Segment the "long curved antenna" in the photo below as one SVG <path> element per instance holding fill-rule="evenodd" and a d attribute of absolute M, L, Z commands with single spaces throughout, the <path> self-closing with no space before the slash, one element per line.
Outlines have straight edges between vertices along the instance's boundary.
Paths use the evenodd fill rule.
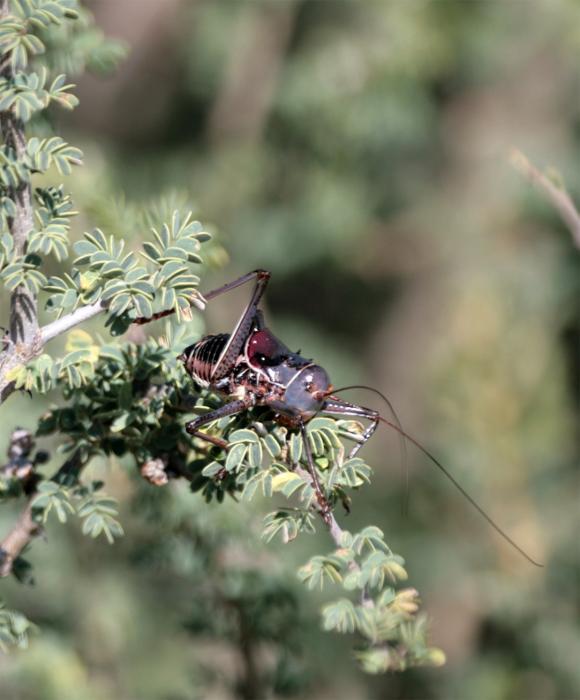
<path fill-rule="evenodd" d="M 544 565 L 536 561 L 528 554 L 493 520 L 477 502 L 461 485 L 436 457 L 414 438 L 403 430 L 401 427 L 389 421 L 381 416 L 377 416 L 380 421 L 396 431 L 402 436 L 416 447 L 445 475 L 454 486 L 478 512 L 496 532 L 528 561 L 535 566 L 543 568 Z M 334 395 L 343 389 L 331 391 Z M 371 390 L 380 393 L 372 387 Z"/>
<path fill-rule="evenodd" d="M 379 420 L 399 432 L 408 440 L 413 444 L 437 466 L 456 488 L 471 504 L 497 533 L 532 564 L 538 567 L 543 567 L 544 565 L 536 561 L 521 548 L 483 509 L 475 500 L 459 483 L 443 465 L 425 448 L 416 440 L 406 433 L 402 431 L 394 424 L 384 418 L 379 416 Z"/>
<path fill-rule="evenodd" d="M 402 514 L 407 516 L 409 507 L 409 476 L 407 446 L 402 424 L 396 412 L 392 403 L 385 394 L 373 387 L 365 385 L 350 385 L 336 390 L 336 389 L 331 390 L 333 394 L 355 389 L 360 389 L 369 391 L 377 395 L 385 402 L 392 417 L 397 426 L 397 431 L 401 456 L 401 463 L 402 477 L 404 485 L 404 498 L 402 506 Z"/>

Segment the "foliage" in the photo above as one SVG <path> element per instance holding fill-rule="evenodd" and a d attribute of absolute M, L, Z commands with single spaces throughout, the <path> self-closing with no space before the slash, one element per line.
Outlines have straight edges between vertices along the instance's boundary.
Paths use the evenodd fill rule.
<path fill-rule="evenodd" d="M 264 498 L 285 497 L 291 504 L 266 516 L 263 534 L 269 541 L 280 534 L 286 543 L 315 530 L 317 504 L 300 436 L 277 424 L 271 412 L 261 409 L 217 421 L 207 432 L 231 443 L 227 452 L 191 437 L 184 429 L 187 414 L 200 414 L 220 404 L 220 397 L 204 391 L 192 398 L 191 381 L 176 355 L 200 335 L 185 339 L 193 306 L 204 309 L 204 298 L 197 292 L 202 253 L 211 237 L 188 211 L 173 211 L 169 219 L 154 227 L 140 250 L 96 227 L 71 245 L 76 255 L 69 267 L 52 275 L 51 255 L 61 265 L 70 255 L 71 220 L 77 212 L 63 184 L 37 185 L 28 203 L 21 198 L 40 174 L 67 176 L 84 161 L 81 151 L 56 134 L 33 136 L 38 117 L 53 104 L 72 110 L 78 103 L 64 74 L 54 74 L 39 58 L 51 46 L 58 55 L 59 40 L 70 23 L 86 16 L 72 0 L 14 0 L 0 22 L 0 45 L 9 65 L 0 82 L 0 111 L 15 135 L 0 150 L 0 193 L 3 224 L 0 279 L 8 293 L 18 294 L 24 289 L 56 319 L 39 332 L 47 341 L 69 329 L 64 356 L 55 358 L 44 350 L 43 343 L 30 342 L 25 352 L 11 337 L 4 350 L 11 361 L 2 374 L 11 387 L 40 395 L 59 390 L 65 401 L 41 417 L 37 436 L 57 435 L 66 461 L 51 479 L 42 473 L 27 474 L 19 491 L 5 478 L 2 495 L 6 501 L 25 493 L 30 497 L 31 518 L 37 529 L 55 519 L 63 525 L 73 515 L 80 517 L 82 534 L 96 538 L 103 535 L 110 544 L 123 535 L 115 501 L 101 492 L 102 483 L 83 479 L 83 469 L 95 458 L 131 457 L 144 478 L 157 486 L 182 477 L 208 501 L 239 495 L 247 503 L 260 492 Z M 362 605 L 342 599 L 323 610 L 324 629 L 357 634 L 363 640 L 357 654 L 363 668 L 373 673 L 440 661 L 437 652 L 426 648 L 415 594 L 405 590 L 395 593 L 394 584 L 406 577 L 402 559 L 390 552 L 379 529 L 370 527 L 353 536 L 343 532 L 339 549 L 329 556 L 315 556 L 300 571 L 300 578 L 311 588 L 322 587 L 327 579 L 363 596 Z M 308 438 L 326 500 L 333 508 L 350 501 L 350 494 L 370 482 L 371 470 L 360 457 L 348 457 L 347 445 L 360 439 L 362 424 L 317 417 L 308 425 Z M 165 339 L 148 338 L 142 342 L 106 343 L 73 326 L 91 315 L 104 314 L 111 335 L 117 336 L 160 311 L 174 313 L 175 323 L 166 325 Z M 16 612 L 0 612 L 0 642 L 24 647 L 30 623 Z M 14 228 L 24 216 L 34 221 L 23 248 L 15 244 Z M 254 605 L 264 606 L 257 598 L 269 595 L 267 580 L 255 569 Z M 19 551 L 5 550 L 3 564 L 16 575 L 23 563 Z M 88 36 L 86 53 L 95 53 L 90 25 L 81 25 L 78 36 Z M 228 592 L 229 606 L 246 606 L 246 593 Z M 254 626 L 268 627 L 266 611 L 244 636 L 265 634 Z M 285 618 L 267 634 L 280 639 L 291 620 Z M 276 583 L 274 608 L 290 596 Z"/>
<path fill-rule="evenodd" d="M 18 612 L 7 609 L 4 603 L 0 600 L 0 651 L 6 652 L 9 647 L 14 646 L 21 649 L 25 649 L 28 644 L 28 636 L 33 627 L 29 620 L 27 620 L 25 616 Z"/>
<path fill-rule="evenodd" d="M 137 252 L 178 212 L 195 208 L 231 253 L 231 266 L 215 275 L 207 268 L 225 263 L 225 252 L 212 241 L 200 246 L 205 266 L 188 265 L 205 290 L 260 265 L 273 272 L 264 310 L 275 333 L 325 366 L 337 387 L 361 381 L 389 394 L 406 428 L 425 443 L 507 531 L 546 567 L 533 569 L 504 546 L 413 449 L 409 449 L 409 509 L 401 516 L 404 487 L 395 469 L 396 441 L 380 429 L 360 455 L 374 467 L 370 486 L 347 490 L 353 511 L 347 516 L 338 497 L 335 515 L 354 537 L 372 522 L 406 561 L 409 580 L 383 586 L 416 602 L 410 586 L 417 585 L 430 616 L 431 636 L 450 659 L 445 667 L 376 675 L 360 674 L 348 660 L 353 639 L 369 671 L 401 664 L 400 645 L 380 642 L 370 650 L 356 624 L 363 591 L 343 587 L 351 571 L 332 566 L 334 577 L 310 590 L 294 573 L 314 557 L 333 560 L 337 552 L 315 511 L 306 509 L 307 484 L 284 463 L 283 441 L 240 422 L 231 428 L 259 435 L 263 466 L 241 489 L 232 483 L 251 467 L 253 437 L 237 470 L 220 482 L 224 454 L 190 452 L 200 489 L 196 493 L 159 458 L 144 463 L 140 477 L 133 454 L 96 456 L 82 469 L 82 484 L 105 481 L 102 491 L 117 498 L 124 535 L 114 546 L 82 535 L 82 522 L 72 512 L 64 529 L 52 511 L 29 553 L 38 579 L 35 589 L 2 578 L 2 599 L 42 625 L 28 651 L 3 657 L 3 698 L 99 700 L 103 697 L 186 700 L 196 697 L 284 697 L 383 698 L 577 698 L 580 694 L 577 530 L 578 458 L 578 252 L 551 205 L 510 169 L 506 153 L 515 145 L 542 168 L 556 163 L 572 199 L 578 203 L 577 53 L 578 6 L 574 0 L 538 3 L 526 14 L 517 3 L 446 3 L 236 2 L 157 3 L 135 15 L 128 3 L 92 3 L 105 25 L 135 44 L 134 60 L 110 82 L 75 79 L 86 68 L 108 68 L 118 54 L 80 7 L 78 19 L 41 30 L 46 52 L 31 57 L 31 73 L 47 71 L 45 91 L 61 73 L 80 85 L 81 109 L 66 113 L 56 101 L 36 112 L 34 96 L 21 102 L 27 133 L 42 140 L 57 134 L 82 150 L 88 167 L 74 168 L 61 193 L 72 192 L 70 244 L 95 227 L 125 244 L 149 271 L 155 268 Z M 113 345 L 102 313 L 41 350 L 55 365 L 72 350 L 90 348 L 86 361 L 60 370 L 49 395 L 34 390 L 36 359 L 19 358 L 34 398 L 22 391 L 5 406 L 5 436 L 18 423 L 34 431 L 40 413 L 74 404 L 105 358 L 94 350 Z M 31 471 L 48 482 L 60 464 L 56 445 L 70 440 L 56 431 L 37 440 L 56 453 L 48 466 L 18 460 L 0 472 L 0 535 L 8 533 L 33 485 L 18 477 Z M 64 280 L 77 253 L 44 243 L 39 273 Z M 208 329 L 228 331 L 244 290 L 208 305 Z M 423 624 L 402 623 L 401 641 L 420 652 Z M 54 169 L 32 176 L 35 188 L 59 187 L 64 178 Z M 219 403 L 209 396 L 176 415 L 178 423 Z M 205 314 L 193 313 L 184 344 L 203 335 Z M 317 607 L 330 619 L 355 632 L 321 632 Z M 66 485 L 77 513 L 74 468 L 56 483 Z M 41 322 L 57 318 L 43 303 L 57 292 L 40 291 Z M 162 198 L 169 201 L 151 222 L 145 209 Z M 64 401 L 59 397 L 78 372 L 82 380 Z M 39 231 L 60 216 L 50 208 L 45 221 L 32 220 Z M 192 386 L 172 375 L 171 383 L 198 397 Z M 130 329 L 129 337 L 139 345 L 146 326 Z M 19 556 L 12 573 L 26 576 L 24 556 Z M 262 686 L 252 693 L 252 660 Z M 26 77 L 8 99 L 29 89 Z M 355 400 L 374 405 L 374 398 L 357 392 Z M 319 455 L 324 488 L 332 488 Z M 381 594 L 372 588 L 363 598 L 377 600 Z M 285 438 L 296 454 L 301 441 Z"/>
<path fill-rule="evenodd" d="M 170 327 L 162 343 L 150 337 L 143 345 L 102 346 L 90 381 L 67 389 L 68 404 L 45 413 L 39 425 L 39 436 L 57 433 L 71 439 L 62 448 L 79 456 L 83 463 L 98 455 L 133 456 L 144 477 L 153 463 L 166 478 L 184 477 L 190 481 L 192 491 L 201 491 L 207 501 L 239 493 L 244 501 L 252 500 L 259 491 L 267 499 L 278 493 L 296 504 L 265 516 L 263 535 L 268 541 L 279 535 L 286 544 L 303 532 L 312 533 L 316 527 L 313 512 L 314 490 L 305 471 L 296 472 L 296 466 L 306 460 L 296 435 L 277 425 L 265 409 L 254 409 L 246 415 L 221 419 L 210 428 L 210 434 L 226 439 L 232 446 L 227 453 L 190 437 L 184 428 L 184 415 L 212 410 L 221 400 L 205 391 L 192 402 L 190 380 L 176 356 L 186 343 L 184 326 Z M 388 642 L 401 643 L 396 631 L 408 627 L 416 610 L 391 612 L 400 604 L 391 585 L 407 577 L 402 560 L 390 551 L 379 528 L 369 527 L 354 536 L 343 532 L 341 548 L 328 557 L 315 556 L 300 572 L 300 578 L 311 588 L 322 588 L 325 580 L 343 584 L 345 590 L 369 593 L 364 609 L 358 605 L 359 623 L 355 626 L 345 625 L 336 608 L 331 617 L 325 608 L 324 628 L 361 633 L 370 647 Z M 320 472 L 319 477 L 329 503 L 337 505 L 369 480 L 370 469 L 360 458 L 346 459 L 344 440 L 355 440 L 364 426 L 349 422 L 317 417 L 308 425 L 308 438 Z M 401 652 L 404 662 L 387 653 L 379 670 L 433 661 L 435 652 L 426 648 L 423 637 L 414 641 L 414 647 Z M 66 509 L 73 511 L 66 488 L 52 484 L 36 498 L 34 505 L 43 505 L 46 518 L 54 498 L 59 518 L 66 519 Z M 370 668 L 362 651 L 357 654 L 364 666 Z M 78 512 L 82 516 L 88 512 L 86 504 Z M 388 628 L 388 636 L 376 631 Z"/>

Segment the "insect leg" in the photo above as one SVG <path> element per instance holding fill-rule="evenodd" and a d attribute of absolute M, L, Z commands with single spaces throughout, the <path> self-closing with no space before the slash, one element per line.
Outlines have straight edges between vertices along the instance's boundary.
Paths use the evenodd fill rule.
<path fill-rule="evenodd" d="M 254 325 L 262 325 L 262 319 L 261 314 L 257 308 L 270 278 L 270 272 L 263 270 L 256 270 L 210 294 L 207 298 L 212 298 L 217 295 L 234 288 L 255 277 L 256 281 L 251 298 L 231 334 L 229 339 L 216 363 L 211 375 L 211 381 L 214 383 L 229 373 L 235 364 L 242 349 Z"/>
<path fill-rule="evenodd" d="M 360 441 L 351 450 L 349 454 L 349 458 L 353 458 L 366 443 L 374 433 L 379 423 L 379 414 L 377 411 L 361 406 L 337 399 L 327 400 L 322 410 L 325 413 L 332 415 L 357 417 L 367 419 L 371 422 L 361 435 Z"/>
<path fill-rule="evenodd" d="M 232 290 L 240 286 L 253 279 L 259 278 L 257 279 L 265 278 L 266 284 L 270 276 L 270 272 L 259 269 L 248 273 L 235 280 L 224 285 L 216 289 L 203 294 L 202 295 L 205 300 L 210 300 L 224 293 Z"/>
<path fill-rule="evenodd" d="M 256 270 L 246 274 L 239 278 L 216 289 L 203 294 L 201 294 L 201 301 L 205 301 L 210 300 L 226 292 L 236 288 L 253 279 L 258 278 L 265 277 L 266 283 L 270 276 L 269 272 L 262 270 Z M 131 322 L 134 324 L 141 325 L 166 317 L 176 312 L 173 308 L 156 313 L 149 317 L 138 317 Z"/>
<path fill-rule="evenodd" d="M 307 458 L 308 470 L 311 476 L 321 515 L 326 524 L 330 526 L 331 520 L 331 508 L 322 490 L 317 474 L 305 426 L 302 422 L 300 427 L 305 453 Z"/>
<path fill-rule="evenodd" d="M 204 440 L 223 449 L 228 450 L 229 444 L 227 441 L 211 436 L 204 432 L 199 430 L 200 427 L 226 416 L 230 416 L 243 411 L 250 407 L 250 402 L 246 400 L 238 400 L 226 404 L 195 419 L 186 423 L 185 428 L 187 432 L 193 436 Z"/>

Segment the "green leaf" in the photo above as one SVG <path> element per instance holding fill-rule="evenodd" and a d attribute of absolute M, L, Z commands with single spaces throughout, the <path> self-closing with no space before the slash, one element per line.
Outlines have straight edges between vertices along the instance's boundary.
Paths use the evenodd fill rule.
<path fill-rule="evenodd" d="M 125 411 L 113 421 L 111 425 L 111 432 L 115 433 L 122 432 L 126 427 L 132 423 L 132 413 Z"/>
<path fill-rule="evenodd" d="M 354 633 L 357 628 L 357 618 L 355 608 L 352 602 L 346 599 L 341 599 L 333 603 L 327 605 L 322 609 L 323 623 L 323 628 L 327 631 L 336 631 L 340 633 Z"/>
<path fill-rule="evenodd" d="M 245 443 L 236 443 L 228 451 L 225 464 L 226 471 L 233 472 L 239 468 L 246 456 L 247 446 Z"/>
<path fill-rule="evenodd" d="M 213 478 L 219 474 L 224 469 L 223 465 L 215 461 L 213 461 L 208 464 L 202 469 L 202 475 L 208 478 Z"/>
<path fill-rule="evenodd" d="M 302 455 L 302 450 L 303 446 L 302 439 L 301 435 L 297 433 L 293 433 L 290 437 L 289 442 L 289 447 L 290 457 L 293 464 L 297 464 L 300 460 Z"/>
<path fill-rule="evenodd" d="M 284 471 L 275 475 L 272 480 L 272 487 L 274 492 L 280 491 L 288 498 L 289 498 L 300 489 L 307 489 L 307 495 L 310 495 L 312 489 L 308 483 L 300 476 L 294 472 L 290 471 Z"/>
<path fill-rule="evenodd" d="M 315 532 L 314 523 L 314 517 L 312 513 L 307 511 L 292 510 L 294 511 L 278 511 L 268 514 L 264 519 L 265 526 L 263 530 L 262 537 L 269 543 L 276 535 L 280 534 L 283 542 L 288 543 L 296 538 L 300 532 L 311 533 Z"/>
<path fill-rule="evenodd" d="M 342 571 L 344 564 L 334 556 L 329 556 L 318 556 L 312 557 L 308 563 L 300 568 L 298 572 L 298 576 L 301 581 L 307 584 L 308 588 L 312 589 L 316 588 L 323 589 L 325 582 L 342 583 Z"/>
<path fill-rule="evenodd" d="M 37 495 L 32 499 L 31 507 L 36 514 L 45 524 L 51 512 L 55 511 L 58 521 L 64 524 L 67 520 L 67 515 L 75 512 L 75 509 L 70 500 L 70 493 L 67 488 L 51 481 L 40 483 L 37 490 Z"/>
<path fill-rule="evenodd" d="M 35 628 L 33 624 L 21 613 L 6 608 L 4 603 L 0 600 L 0 651 L 6 653 L 11 646 L 20 649 L 26 649 L 28 645 L 28 636 Z"/>
<path fill-rule="evenodd" d="M 83 534 L 96 538 L 103 534 L 109 543 L 112 544 L 116 538 L 122 537 L 124 533 L 122 527 L 116 518 L 117 512 L 117 504 L 116 500 L 101 494 L 92 493 L 82 504 L 79 510 L 79 516 L 83 521 L 82 530 Z"/>
<path fill-rule="evenodd" d="M 257 435 L 253 430 L 245 429 L 240 429 L 231 433 L 228 437 L 228 441 L 233 444 L 234 443 L 242 442 L 247 443 L 252 443 L 256 444 L 259 443 L 259 439 Z"/>
<path fill-rule="evenodd" d="M 262 443 L 266 449 L 271 458 L 275 459 L 280 456 L 281 452 L 281 447 L 278 441 L 274 437 L 273 435 L 269 434 L 262 439 Z"/>

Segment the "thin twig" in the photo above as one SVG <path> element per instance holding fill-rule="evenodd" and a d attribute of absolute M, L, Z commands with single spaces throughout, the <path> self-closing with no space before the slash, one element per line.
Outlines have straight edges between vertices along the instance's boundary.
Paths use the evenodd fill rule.
<path fill-rule="evenodd" d="M 34 519 L 33 508 L 34 492 L 29 498 L 17 521 L 9 532 L 0 543 L 0 577 L 6 577 L 11 573 L 15 561 L 28 544 L 43 531 L 42 525 Z M 58 483 L 70 485 L 77 480 L 80 472 L 85 463 L 80 459 L 80 452 L 76 451 L 55 473 L 50 480 Z"/>
<path fill-rule="evenodd" d="M 563 187 L 559 187 L 537 168 L 530 161 L 525 155 L 517 150 L 513 150 L 509 160 L 514 168 L 530 182 L 546 195 L 571 233 L 575 246 L 580 249 L 580 214 L 568 192 Z"/>
<path fill-rule="evenodd" d="M 337 548 L 344 548 L 343 539 L 344 530 L 339 525 L 331 508 L 326 512 L 316 500 L 314 504 L 317 511 L 326 525 L 331 536 Z M 361 593 L 361 604 L 366 607 L 373 607 L 374 603 L 372 599 L 367 596 L 366 589 L 363 589 Z M 305 480 L 312 482 L 312 478 L 308 471 L 297 465 L 294 471 Z M 348 567 L 352 572 L 360 572 L 360 566 L 354 561 L 350 561 Z"/>
<path fill-rule="evenodd" d="M 317 511 L 321 516 L 328 528 L 330 534 L 338 549 L 343 546 L 342 541 L 343 530 L 338 523 L 331 508 L 327 515 L 328 521 L 326 521 L 320 505 L 316 500 L 314 504 Z M 297 465 L 294 469 L 295 473 L 305 480 L 311 482 L 312 482 L 312 478 L 308 471 Z"/>

